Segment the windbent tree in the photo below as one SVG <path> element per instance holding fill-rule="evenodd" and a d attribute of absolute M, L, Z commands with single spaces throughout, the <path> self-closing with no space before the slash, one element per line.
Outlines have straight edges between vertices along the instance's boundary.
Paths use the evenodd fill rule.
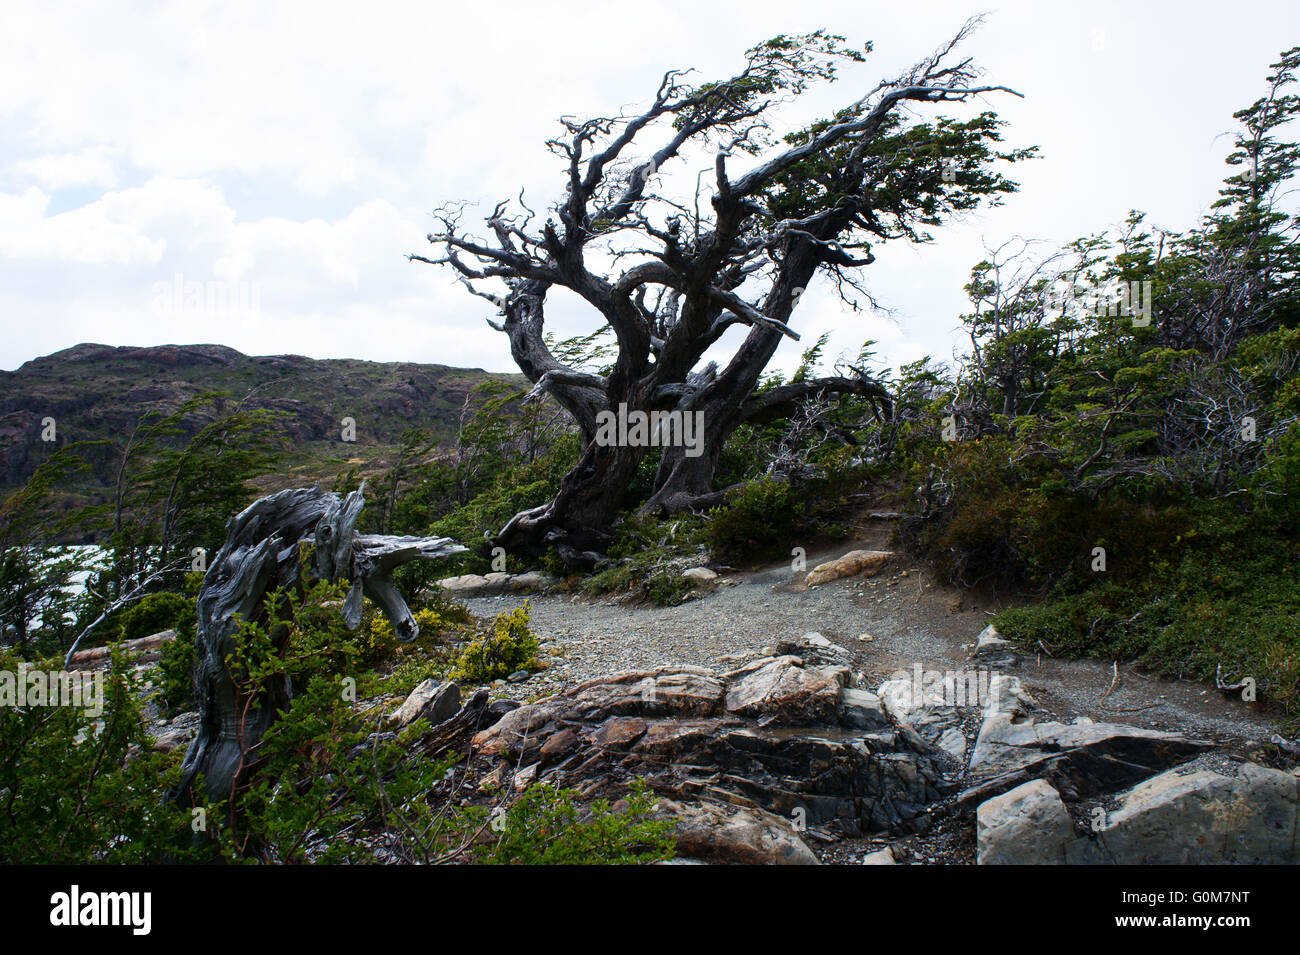
<path fill-rule="evenodd" d="M 508 338 L 513 358 L 538 395 L 549 394 L 571 415 L 582 437 L 582 455 L 552 500 L 513 517 L 490 544 L 533 554 L 552 546 L 568 564 L 588 564 L 598 556 L 621 509 L 632 505 L 667 513 L 708 505 L 722 498 L 713 481 L 720 450 L 741 423 L 788 419 L 804 402 L 842 395 L 865 396 L 877 415 L 889 415 L 890 396 L 863 367 L 756 390 L 783 337 L 799 338 L 790 322 L 804 292 L 819 274 L 830 278 L 845 301 L 861 290 L 860 270 L 874 261 L 873 245 L 891 239 L 929 241 L 928 228 L 1016 189 L 994 166 L 1028 157 L 1033 150 L 996 151 L 1001 123 L 991 111 L 962 120 L 939 117 L 924 122 L 907 111 L 909 104 L 965 103 L 981 94 L 1015 91 L 978 82 L 979 70 L 954 50 L 977 24 L 971 20 L 940 50 L 825 119 L 779 138 L 768 121 L 778 106 L 803 94 L 812 83 L 834 81 L 838 65 L 863 62 L 872 47 L 856 50 L 827 32 L 774 39 L 749 50 L 743 70 L 723 81 L 691 84 L 680 70 L 665 73 L 650 105 L 639 113 L 560 120 L 564 131 L 545 145 L 564 163 L 565 190 L 543 223 L 521 198 L 496 205 L 481 237 L 461 228 L 462 206 L 446 206 L 435 214 L 439 229 L 427 237 L 437 252 L 409 258 L 449 269 L 468 290 L 494 304 L 501 320 L 487 320 Z M 617 410 L 698 414 L 704 426 L 702 451 L 675 444 L 663 448 L 652 491 L 645 501 L 626 501 L 626 490 L 649 448 L 645 443 L 599 441 L 598 417 Z M 606 375 L 563 363 L 548 346 L 545 335 L 547 296 L 554 288 L 575 292 L 612 331 L 618 352 Z M 674 194 L 662 186 L 672 168 L 701 162 L 695 193 Z M 725 365 L 703 359 L 729 328 L 739 325 L 749 329 Z"/>

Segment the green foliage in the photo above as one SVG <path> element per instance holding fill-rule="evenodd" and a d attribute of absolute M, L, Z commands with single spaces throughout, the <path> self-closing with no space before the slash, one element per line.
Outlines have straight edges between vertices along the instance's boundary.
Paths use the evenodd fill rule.
<path fill-rule="evenodd" d="M 163 644 L 160 650 L 158 683 L 161 706 L 168 715 L 194 708 L 197 704 L 194 695 L 194 674 L 197 656 L 195 636 L 192 628 L 178 632 L 176 638 Z"/>
<path fill-rule="evenodd" d="M 530 604 L 526 601 L 523 606 L 498 615 L 487 632 L 478 634 L 460 651 L 452 677 L 474 684 L 488 683 L 522 669 L 533 669 L 537 666 L 536 656 L 540 648 L 536 637 L 529 628 Z"/>
<path fill-rule="evenodd" d="M 578 803 L 579 795 L 574 789 L 560 790 L 548 784 L 531 785 L 500 817 L 493 829 L 499 829 L 500 837 L 474 848 L 472 856 L 475 863 L 494 865 L 574 865 L 645 864 L 671 859 L 675 853 L 674 821 L 655 817 L 655 795 L 638 779 L 625 799 L 612 808 L 608 800 L 598 800 L 585 809 Z"/>
<path fill-rule="evenodd" d="M 393 851 L 399 860 L 421 846 L 413 826 L 427 827 L 435 814 L 428 800 L 428 793 L 446 774 L 451 762 L 407 758 L 428 724 L 418 721 L 391 738 L 383 739 L 346 700 L 339 678 L 313 676 L 265 735 L 258 751 L 260 766 L 254 781 L 237 795 L 234 812 L 228 806 L 209 815 L 217 821 L 214 832 L 222 857 L 230 862 L 259 862 L 279 864 L 377 862 Z M 382 835 L 391 829 L 405 833 L 394 840 Z"/>
<path fill-rule="evenodd" d="M 197 613 L 194 599 L 175 592 L 158 592 L 146 596 L 131 606 L 120 615 L 120 634 L 123 639 L 134 639 L 153 635 L 169 629 L 193 629 Z"/>
<path fill-rule="evenodd" d="M 822 475 L 794 482 L 766 475 L 728 491 L 725 504 L 710 512 L 711 521 L 701 535 L 714 558 L 719 561 L 754 562 L 788 557 L 795 546 L 807 546 L 822 540 L 843 538 L 849 529 L 837 520 L 850 510 L 847 494 L 862 484 L 863 473 L 860 469 L 831 462 Z"/>
<path fill-rule="evenodd" d="M 1300 169 L 1300 148 L 1278 134 L 1300 111 L 1300 98 L 1286 92 L 1300 66 L 1299 47 L 1275 63 L 1268 94 L 1235 116 L 1243 124 L 1228 165 L 1251 169 L 1229 176 L 1210 216 L 1185 236 L 1149 229 L 1135 211 L 1119 231 L 1082 238 L 1043 264 L 1029 265 L 996 257 L 976 265 L 968 290 L 976 310 L 965 318 L 975 349 L 961 375 L 913 367 L 896 411 L 896 463 L 921 518 L 906 524 L 904 538 L 932 558 L 942 575 L 969 586 L 982 582 L 1037 592 L 1032 604 L 1007 611 L 998 620 L 1004 633 L 1032 648 L 1040 641 L 1054 653 L 1131 661 L 1164 676 L 1199 679 L 1254 677 L 1262 698 L 1300 719 L 1300 590 L 1295 586 L 1300 526 L 1300 341 L 1295 292 L 1300 260 L 1292 219 L 1276 203 Z M 1073 284 L 1150 281 L 1154 300 L 1149 328 L 1105 308 L 1047 307 L 1042 296 L 1054 274 Z M 1105 571 L 1092 566 L 1095 547 L 1105 550 Z"/>
<path fill-rule="evenodd" d="M 184 855 L 173 841 L 188 823 L 190 814 L 163 804 L 160 792 L 178 779 L 179 754 L 165 755 L 154 752 L 143 727 L 138 680 L 126 658 L 117 650 L 104 677 L 101 721 L 84 709 L 70 706 L 0 705 L 0 862 L 7 864 L 126 864 L 155 863 Z M 0 671 L 17 674 L 20 659 L 11 651 L 0 651 Z M 58 659 L 35 660 L 31 665 L 52 675 L 60 669 Z"/>

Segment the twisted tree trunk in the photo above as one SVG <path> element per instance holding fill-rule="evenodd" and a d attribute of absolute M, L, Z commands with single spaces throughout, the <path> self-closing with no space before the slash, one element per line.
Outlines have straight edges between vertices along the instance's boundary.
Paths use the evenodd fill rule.
<path fill-rule="evenodd" d="M 236 634 L 242 622 L 266 626 L 273 609 L 265 605 L 268 593 L 280 587 L 298 587 L 304 577 L 330 581 L 348 580 L 351 584 L 341 612 L 346 625 L 354 630 L 361 621 L 363 596 L 375 601 L 390 621 L 399 640 L 410 642 L 418 636 L 419 626 L 390 578 L 392 571 L 409 560 L 443 557 L 466 549 L 446 538 L 422 538 L 356 534 L 353 529 L 364 502 L 364 487 L 344 497 L 315 488 L 287 490 L 259 499 L 229 522 L 226 541 L 206 572 L 198 599 L 196 679 L 200 713 L 199 732 L 186 753 L 180 782 L 170 797 L 187 806 L 200 797 L 192 788 L 201 774 L 205 797 L 215 800 L 229 799 L 253 768 L 255 748 L 275 718 L 293 697 L 293 686 L 280 674 L 250 691 L 235 680 L 226 661 L 236 647 Z M 284 631 L 270 634 L 280 649 L 289 634 Z M 303 566 L 304 544 L 312 544 L 310 564 Z"/>

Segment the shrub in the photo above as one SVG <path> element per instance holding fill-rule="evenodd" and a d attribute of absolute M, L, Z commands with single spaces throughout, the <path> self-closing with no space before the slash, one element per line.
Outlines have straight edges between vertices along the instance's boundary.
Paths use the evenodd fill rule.
<path fill-rule="evenodd" d="M 197 616 L 194 598 L 171 592 L 160 592 L 147 595 L 122 613 L 120 620 L 120 630 L 122 639 L 134 639 L 153 635 L 169 629 L 178 629 L 186 625 L 193 626 Z"/>
<path fill-rule="evenodd" d="M 530 616 L 530 604 L 526 601 L 523 606 L 497 616 L 487 632 L 479 634 L 459 653 L 453 678 L 476 684 L 486 683 L 505 677 L 518 670 L 535 668 L 539 645 L 537 639 L 528 627 Z"/>
<path fill-rule="evenodd" d="M 586 811 L 577 803 L 578 793 L 571 789 L 560 790 L 549 784 L 532 785 L 502 815 L 493 829 L 501 831 L 499 838 L 473 849 L 472 860 L 480 864 L 555 865 L 644 864 L 673 858 L 675 847 L 672 820 L 654 818 L 655 796 L 639 779 L 621 806 L 612 809 L 607 799 L 594 802 Z"/>
<path fill-rule="evenodd" d="M 138 679 L 123 654 L 115 650 L 104 678 L 102 724 L 84 709 L 67 706 L 0 706 L 0 862 L 7 864 L 137 864 L 163 861 L 164 856 L 183 857 L 174 839 L 188 825 L 190 814 L 162 803 L 161 792 L 178 780 L 180 753 L 164 755 L 153 751 L 143 724 Z M 18 657 L 7 651 L 0 651 L 0 670 L 18 673 Z M 32 662 L 34 669 L 55 672 L 61 664 L 55 659 Z"/>
<path fill-rule="evenodd" d="M 163 710 L 168 715 L 192 708 L 197 704 L 194 698 L 194 671 L 196 660 L 196 647 L 195 636 L 192 631 L 180 630 L 175 639 L 162 644 L 159 661 L 159 696 Z"/>

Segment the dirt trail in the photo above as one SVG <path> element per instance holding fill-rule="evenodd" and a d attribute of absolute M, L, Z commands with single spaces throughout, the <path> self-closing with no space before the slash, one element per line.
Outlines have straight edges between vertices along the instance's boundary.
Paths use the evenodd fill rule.
<path fill-rule="evenodd" d="M 772 646 L 780 639 L 814 630 L 850 649 L 865 686 L 874 687 L 897 671 L 970 669 L 968 655 L 976 637 L 997 608 L 992 603 L 935 582 L 924 568 L 900 554 L 876 577 L 842 579 L 802 592 L 795 585 L 800 577 L 787 565 L 728 575 L 719 590 L 673 608 L 635 607 L 556 594 L 532 597 L 534 630 L 563 649 L 554 665 L 517 689 L 532 699 L 599 674 L 683 663 L 717 668 L 720 656 Z M 1107 696 L 1114 675 L 1110 663 L 1058 661 L 1045 654 L 1026 656 L 1014 670 L 1047 713 L 1063 720 L 1081 716 L 1227 741 L 1263 739 L 1275 731 L 1274 720 L 1253 705 L 1230 699 L 1204 684 L 1154 679 L 1121 665 L 1119 681 Z M 889 526 L 876 520 L 861 531 L 858 540 L 807 557 L 809 567 L 855 549 L 889 549 Z M 473 598 L 465 601 L 473 613 L 488 616 L 524 602 L 519 596 Z"/>

